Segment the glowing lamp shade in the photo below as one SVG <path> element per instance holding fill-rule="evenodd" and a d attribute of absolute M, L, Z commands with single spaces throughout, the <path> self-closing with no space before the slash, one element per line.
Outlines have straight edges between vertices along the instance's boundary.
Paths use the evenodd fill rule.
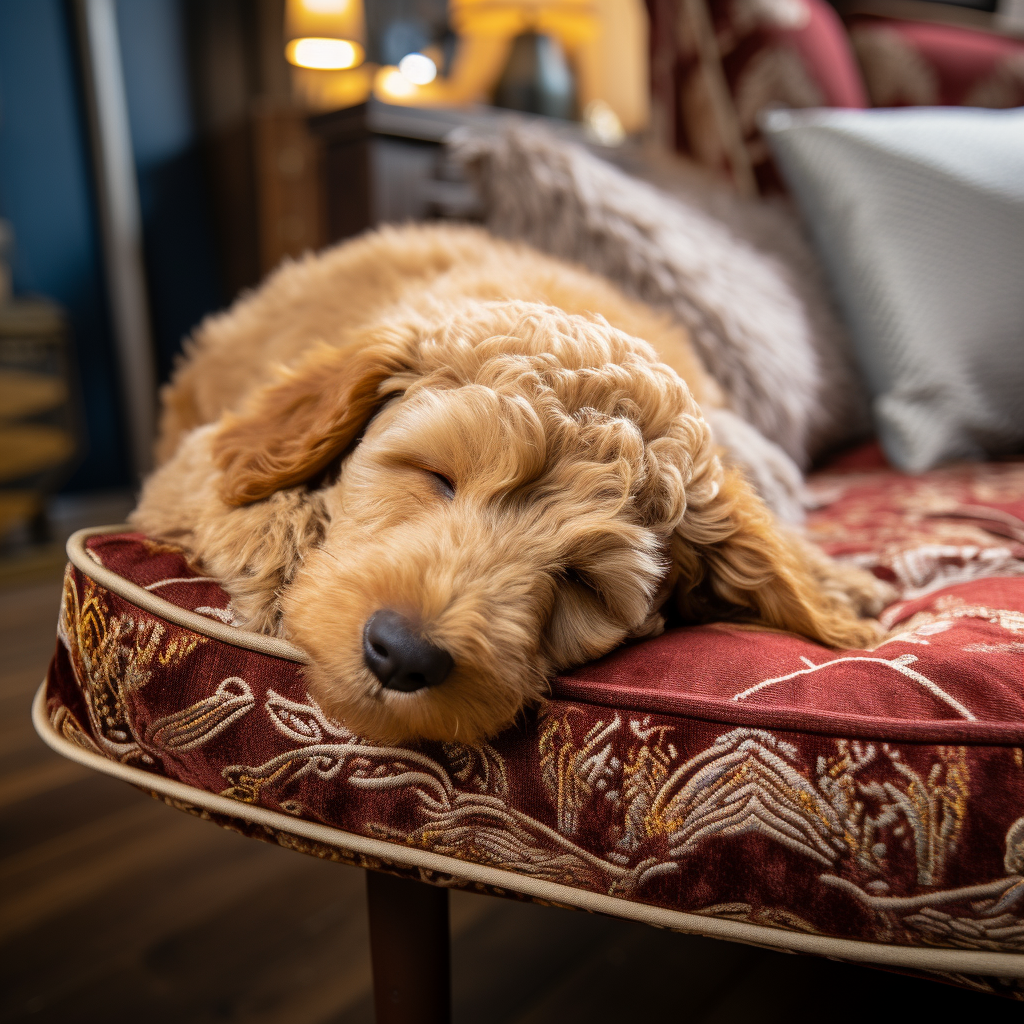
<path fill-rule="evenodd" d="M 365 52 L 363 44 L 365 29 L 362 0 L 287 0 L 285 11 L 285 56 L 290 63 L 300 68 L 328 71 L 340 71 L 357 67 L 363 63 Z"/>
<path fill-rule="evenodd" d="M 323 37 L 304 37 L 292 40 L 286 46 L 285 53 L 288 61 L 298 67 L 321 70 L 342 70 L 355 67 L 362 63 L 364 56 L 363 46 L 351 40 Z"/>

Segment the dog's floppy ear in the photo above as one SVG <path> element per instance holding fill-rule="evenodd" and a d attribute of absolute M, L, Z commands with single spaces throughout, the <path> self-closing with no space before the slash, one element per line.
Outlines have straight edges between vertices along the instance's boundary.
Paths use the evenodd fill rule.
<path fill-rule="evenodd" d="M 230 505 L 244 505 L 267 497 L 278 490 L 304 482 L 325 467 L 358 436 L 359 432 L 382 400 L 381 387 L 388 379 L 412 369 L 416 338 L 408 336 L 335 348 L 320 342 L 293 368 L 282 369 L 278 380 L 253 394 L 239 412 L 226 414 L 212 441 L 214 458 L 223 472 L 220 495 Z"/>
<path fill-rule="evenodd" d="M 794 632 L 831 647 L 860 648 L 875 640 L 875 626 L 859 618 L 847 600 L 828 581 L 836 569 L 823 554 L 777 522 L 737 469 L 726 470 L 714 497 L 701 508 L 687 510 L 672 539 L 672 553 L 678 575 L 675 592 L 676 605 L 686 621 L 705 622 L 723 618 L 736 618 Z"/>

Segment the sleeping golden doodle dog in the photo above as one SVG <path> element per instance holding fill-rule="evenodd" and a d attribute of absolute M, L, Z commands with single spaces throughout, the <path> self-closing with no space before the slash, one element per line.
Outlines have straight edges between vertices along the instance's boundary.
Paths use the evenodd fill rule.
<path fill-rule="evenodd" d="M 887 590 L 867 572 L 835 562 L 776 522 L 739 472 L 723 468 L 699 405 L 722 402 L 679 327 L 592 274 L 468 227 L 421 226 L 383 230 L 281 268 L 261 289 L 201 326 L 165 395 L 158 468 L 147 481 L 132 521 L 144 532 L 182 545 L 201 569 L 222 579 L 238 618 L 248 628 L 287 638 L 309 654 L 308 685 L 325 710 L 368 738 L 397 743 L 423 738 L 476 742 L 496 733 L 542 697 L 552 674 L 604 654 L 625 640 L 662 631 L 662 606 L 671 601 L 684 622 L 737 619 L 798 633 L 832 647 L 862 647 L 876 640 L 878 625 L 859 616 L 879 611 Z"/>

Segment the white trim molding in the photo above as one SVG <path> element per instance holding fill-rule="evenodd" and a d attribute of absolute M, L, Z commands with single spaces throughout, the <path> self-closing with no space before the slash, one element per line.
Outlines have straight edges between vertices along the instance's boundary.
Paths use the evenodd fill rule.
<path fill-rule="evenodd" d="M 105 271 L 119 363 L 121 391 L 133 468 L 140 479 L 151 466 L 156 420 L 156 376 L 142 246 L 142 222 L 114 0 L 75 0 L 76 27 L 82 64 L 98 205 L 102 230 Z"/>

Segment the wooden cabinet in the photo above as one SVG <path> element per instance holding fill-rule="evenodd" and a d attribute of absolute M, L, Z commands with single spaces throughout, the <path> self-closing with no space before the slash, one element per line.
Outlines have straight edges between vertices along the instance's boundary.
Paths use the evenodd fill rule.
<path fill-rule="evenodd" d="M 483 107 L 470 110 L 396 107 L 372 101 L 362 105 L 310 118 L 309 127 L 324 149 L 323 183 L 329 240 L 334 241 L 350 237 L 369 227 L 385 223 L 442 218 L 476 219 L 479 211 L 475 191 L 449 162 L 442 144 L 450 132 L 462 126 L 493 124 L 496 116 Z"/>
<path fill-rule="evenodd" d="M 453 127 L 488 119 L 487 114 L 395 108 L 372 102 L 313 117 L 295 106 L 260 104 L 253 109 L 252 136 L 256 186 L 256 214 L 260 273 L 266 275 L 286 257 L 298 257 L 331 242 L 348 238 L 379 224 L 448 216 L 472 219 L 477 205 L 474 191 L 448 163 L 441 143 Z"/>
<path fill-rule="evenodd" d="M 253 142 L 256 176 L 259 264 L 262 275 L 268 273 L 287 256 L 297 256 L 306 251 L 319 249 L 330 239 L 325 220 L 323 180 L 323 152 L 318 140 L 310 133 L 307 123 L 308 114 L 291 106 L 260 104 L 255 108 L 253 118 Z"/>

